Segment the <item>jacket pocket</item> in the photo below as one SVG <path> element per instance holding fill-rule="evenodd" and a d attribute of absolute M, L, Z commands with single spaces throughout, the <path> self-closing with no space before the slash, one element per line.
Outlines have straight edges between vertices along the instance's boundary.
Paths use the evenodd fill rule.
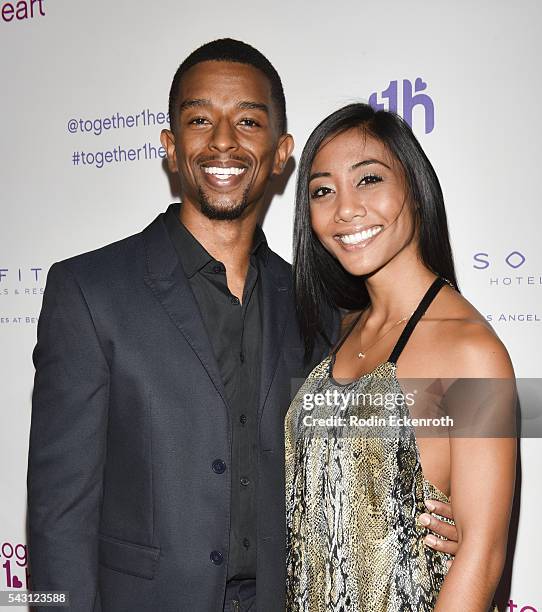
<path fill-rule="evenodd" d="M 107 568 L 138 577 L 146 579 L 153 579 L 155 575 L 159 559 L 160 549 L 155 547 L 141 545 L 120 540 L 104 535 L 99 535 L 99 563 Z"/>

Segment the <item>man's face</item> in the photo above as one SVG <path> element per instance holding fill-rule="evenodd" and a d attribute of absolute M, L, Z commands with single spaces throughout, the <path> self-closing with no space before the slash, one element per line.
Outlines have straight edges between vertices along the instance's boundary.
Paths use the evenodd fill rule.
<path fill-rule="evenodd" d="M 270 176 L 281 171 L 294 146 L 290 135 L 280 135 L 278 118 L 271 96 L 271 86 L 266 76 L 253 66 L 233 62 L 206 61 L 192 67 L 182 76 L 178 99 L 178 112 L 174 132 L 165 129 L 160 137 L 167 152 L 170 170 L 179 172 L 181 183 L 181 197 L 184 204 L 190 203 L 211 219 L 235 219 L 241 217 L 244 211 L 261 201 Z"/>

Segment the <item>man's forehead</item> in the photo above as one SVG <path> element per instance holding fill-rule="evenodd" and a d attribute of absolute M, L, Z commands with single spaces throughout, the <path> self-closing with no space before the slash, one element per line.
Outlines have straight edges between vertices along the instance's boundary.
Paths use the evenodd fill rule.
<path fill-rule="evenodd" d="M 193 99 L 218 100 L 225 101 L 234 97 L 239 101 L 252 99 L 256 102 L 268 102 L 271 95 L 271 86 L 266 76 L 257 68 L 251 65 L 225 61 L 206 61 L 197 64 L 188 69 L 181 79 L 180 88 L 181 99 Z"/>

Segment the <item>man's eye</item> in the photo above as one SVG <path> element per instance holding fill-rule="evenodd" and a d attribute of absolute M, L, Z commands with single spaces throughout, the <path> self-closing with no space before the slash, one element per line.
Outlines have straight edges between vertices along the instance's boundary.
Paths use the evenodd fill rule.
<path fill-rule="evenodd" d="M 244 118 L 239 122 L 243 125 L 247 127 L 258 127 L 259 125 L 259 123 L 252 119 L 248 118 Z"/>
<path fill-rule="evenodd" d="M 311 199 L 315 199 L 323 197 L 329 193 L 333 192 L 332 191 L 329 187 L 322 186 L 312 191 L 310 195 Z"/>
<path fill-rule="evenodd" d="M 368 174 L 363 176 L 360 180 L 357 186 L 364 185 L 374 184 L 382 181 L 382 177 L 375 174 Z"/>
<path fill-rule="evenodd" d="M 198 125 L 204 125 L 209 122 L 208 121 L 206 118 L 202 117 L 197 117 L 192 119 L 188 122 L 191 124 Z"/>

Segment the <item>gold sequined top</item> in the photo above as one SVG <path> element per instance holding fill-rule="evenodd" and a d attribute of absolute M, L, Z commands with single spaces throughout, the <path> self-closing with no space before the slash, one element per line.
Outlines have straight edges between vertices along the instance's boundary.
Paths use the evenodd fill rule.
<path fill-rule="evenodd" d="M 351 402 L 345 409 L 343 397 L 401 397 L 402 390 L 396 375 L 396 361 L 413 329 L 444 282 L 437 278 L 407 324 L 389 359 L 371 372 L 346 385 L 339 384 L 332 377 L 334 353 L 314 368 L 292 402 L 285 420 L 287 540 L 287 612 L 428 612 L 433 610 L 447 571 L 448 555 L 426 547 L 423 540 L 429 532 L 416 521 L 419 515 L 425 512 L 424 499 L 434 499 L 447 502 L 448 498 L 424 478 L 414 432 L 406 425 L 394 430 L 396 435 L 390 436 L 389 419 L 391 414 L 401 417 L 409 416 L 408 406 L 400 402 L 382 405 L 378 401 Z M 363 430 L 349 425 L 350 417 L 373 420 L 373 425 Z M 339 393 L 339 400 L 333 401 L 333 392 Z M 327 393 L 327 401 L 317 401 Z"/>
<path fill-rule="evenodd" d="M 422 543 L 427 531 L 415 519 L 426 510 L 423 501 L 430 498 L 448 501 L 446 497 L 424 479 L 414 437 L 405 434 L 392 438 L 380 437 L 376 431 L 367 436 L 337 431 L 340 425 L 318 427 L 305 424 L 306 411 L 302 398 L 336 388 L 329 376 L 332 357 L 328 357 L 313 370 L 295 398 L 286 417 L 287 612 L 419 612 L 432 610 L 447 570 L 447 555 L 428 548 Z M 394 364 L 387 362 L 349 386 L 347 391 L 365 393 L 397 393 Z M 388 417 L 388 408 L 362 406 L 363 417 Z M 311 418 L 329 418 L 329 406 L 312 409 Z M 338 409 L 333 416 L 349 419 L 355 410 L 350 406 L 348 410 Z"/>

